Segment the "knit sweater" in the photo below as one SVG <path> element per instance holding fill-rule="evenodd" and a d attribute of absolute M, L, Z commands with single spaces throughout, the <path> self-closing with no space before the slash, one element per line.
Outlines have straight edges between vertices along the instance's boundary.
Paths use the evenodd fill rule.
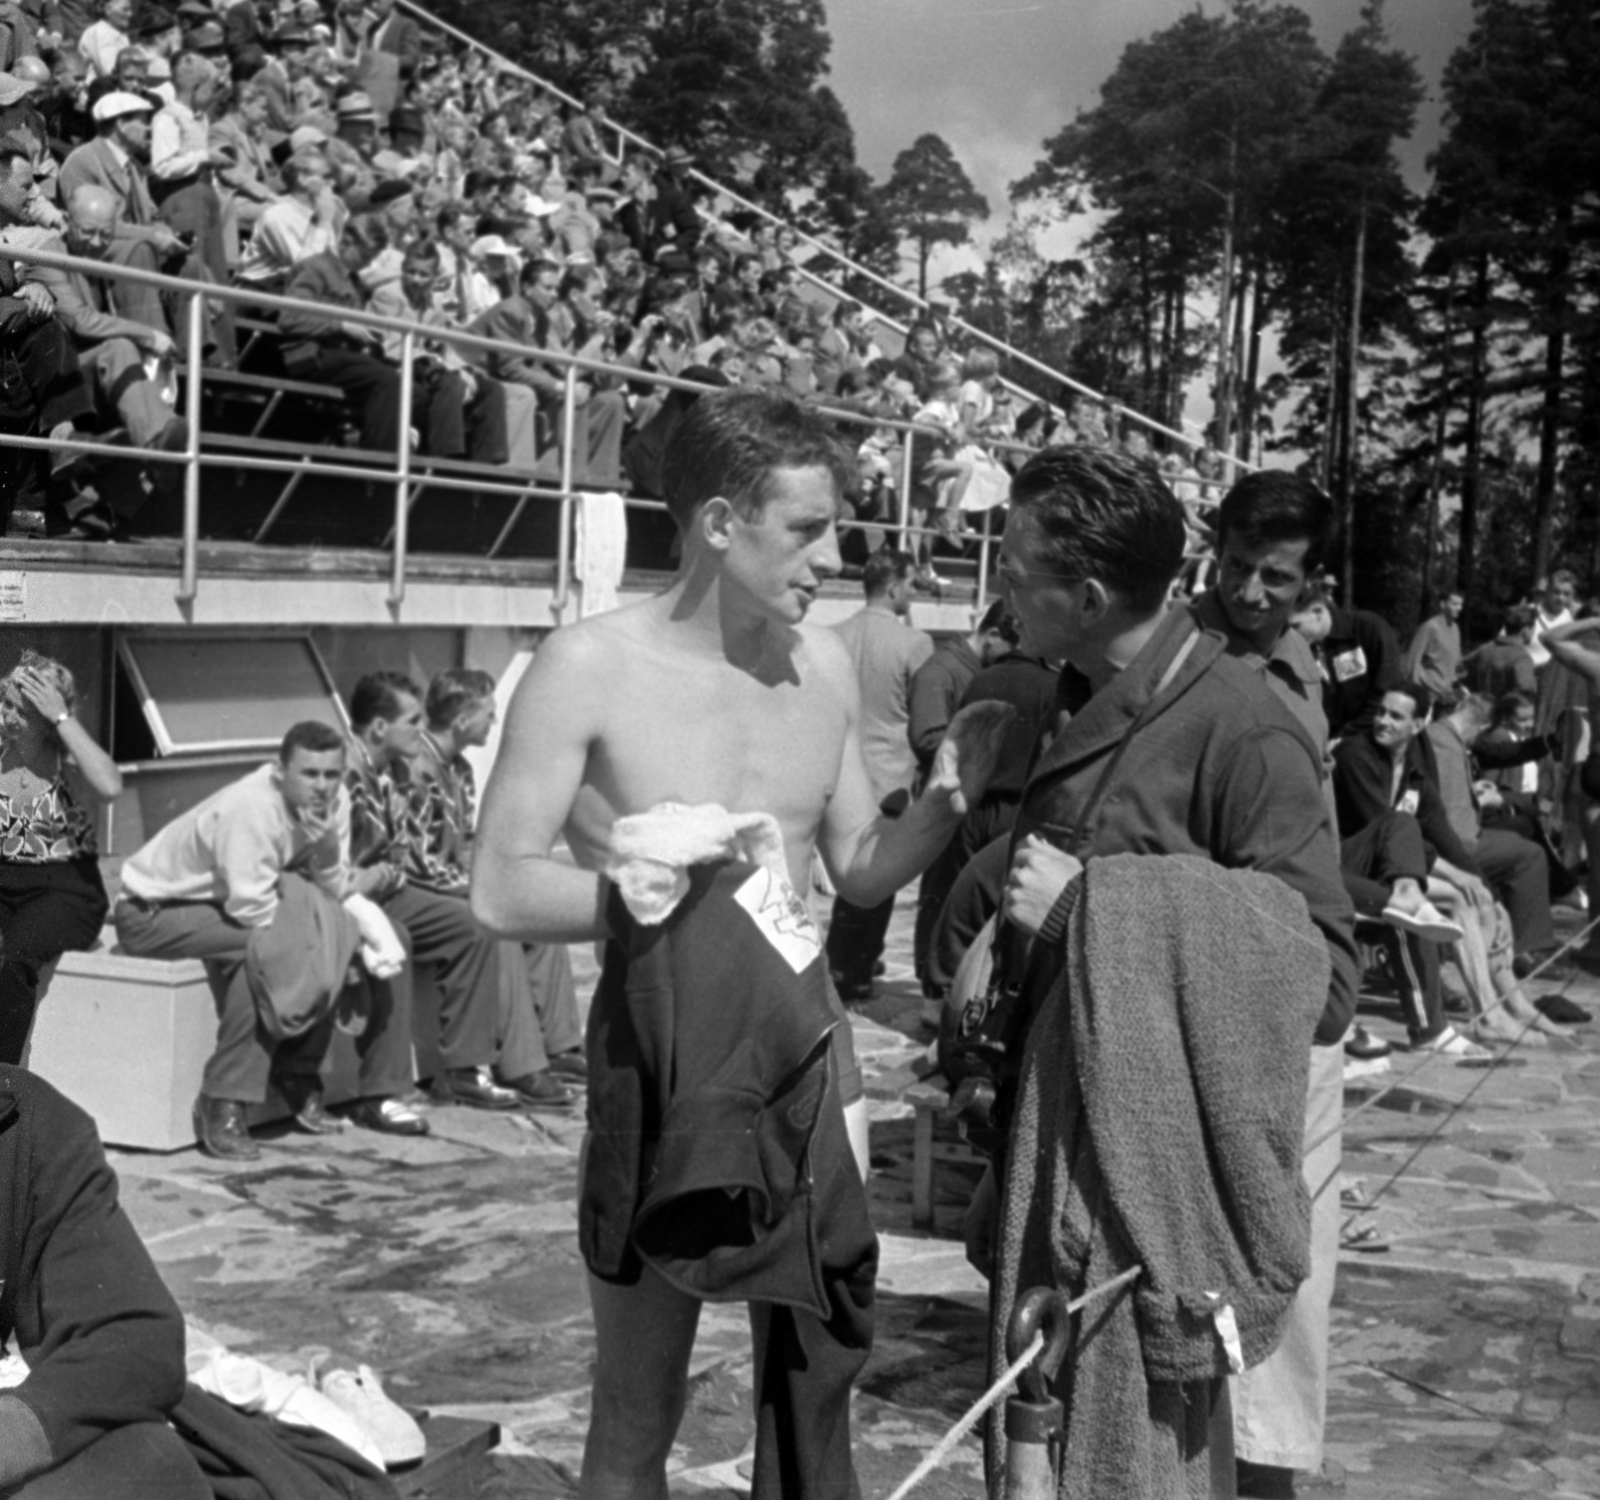
<path fill-rule="evenodd" d="M 1329 952 L 1301 897 L 1278 878 L 1189 856 L 1118 855 L 1089 860 L 1069 899 L 1062 974 L 1037 1014 L 1028 1040 L 1007 1166 L 992 1338 L 998 1364 L 1011 1309 L 1022 1292 L 1043 1284 L 1071 1297 L 1135 1265 L 1144 1267 L 1139 1282 L 1083 1315 L 1056 1389 L 1067 1405 L 1061 1495 L 1115 1495 L 1120 1500 L 1210 1494 L 1205 1439 L 1207 1403 L 1186 1399 L 1182 1384 L 1221 1378 L 1231 1368 L 1218 1309 L 1231 1307 L 1242 1367 L 1261 1362 L 1277 1344 L 1280 1323 L 1307 1272 L 1309 1212 L 1300 1166 L 1310 1038 L 1328 991 Z"/>

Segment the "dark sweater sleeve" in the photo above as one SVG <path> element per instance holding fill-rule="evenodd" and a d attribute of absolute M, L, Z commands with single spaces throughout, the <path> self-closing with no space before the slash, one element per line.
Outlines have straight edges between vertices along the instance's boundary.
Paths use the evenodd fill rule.
<path fill-rule="evenodd" d="M 1252 869 L 1275 875 L 1304 897 L 1310 917 L 1327 942 L 1331 965 L 1328 998 L 1314 1035 L 1316 1043 L 1330 1046 L 1341 1039 L 1355 1011 L 1359 973 L 1354 937 L 1354 910 L 1342 879 L 1321 786 L 1319 768 L 1308 746 L 1290 732 L 1270 726 L 1256 727 L 1240 738 L 1219 773 L 1214 814 L 1221 844 L 1215 855 L 1226 866 Z"/>
<path fill-rule="evenodd" d="M 923 773 L 929 770 L 954 713 L 959 694 L 949 664 L 942 653 L 920 666 L 911 679 L 908 710 L 908 741 Z"/>
<path fill-rule="evenodd" d="M 1554 737 L 1550 735 L 1538 735 L 1519 741 L 1508 738 L 1498 739 L 1481 735 L 1470 748 L 1471 756 L 1478 766 L 1487 770 L 1500 770 L 1522 765 L 1557 753 Z"/>
<path fill-rule="evenodd" d="M 185 1380 L 183 1318 L 117 1198 L 117 1185 L 89 1116 L 44 1084 L 32 1079 L 18 1089 L 26 1097 L 21 1116 L 10 1128 L 21 1131 L 14 1169 L 28 1174 L 28 1191 L 12 1195 L 13 1203 L 33 1205 L 22 1235 L 23 1251 L 15 1305 L 17 1341 L 31 1373 L 0 1402 L 0 1488 L 6 1489 L 32 1474 L 57 1466 L 114 1427 L 164 1420 L 182 1396 Z M 11 1439 L 36 1422 L 44 1447 L 18 1447 Z"/>

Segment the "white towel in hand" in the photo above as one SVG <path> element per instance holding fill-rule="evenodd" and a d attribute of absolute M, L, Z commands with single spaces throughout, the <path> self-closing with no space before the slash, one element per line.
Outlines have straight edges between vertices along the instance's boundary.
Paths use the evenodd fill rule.
<path fill-rule="evenodd" d="M 730 813 L 717 804 L 694 806 L 664 802 L 644 813 L 622 817 L 613 825 L 605 874 L 616 884 L 632 916 L 643 925 L 658 925 L 672 913 L 689 888 L 688 868 L 694 865 L 738 858 L 760 866 L 788 885 L 788 874 L 781 831 L 775 818 L 766 813 Z"/>
<path fill-rule="evenodd" d="M 384 911 L 368 897 L 352 893 L 344 899 L 343 906 L 356 921 L 361 937 L 360 953 L 363 964 L 375 979 L 389 979 L 401 972 L 405 963 L 405 949 Z"/>

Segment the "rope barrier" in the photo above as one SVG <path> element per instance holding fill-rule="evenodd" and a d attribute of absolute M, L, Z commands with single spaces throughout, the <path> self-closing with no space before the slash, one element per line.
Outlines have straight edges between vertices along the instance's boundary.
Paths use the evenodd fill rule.
<path fill-rule="evenodd" d="M 1449 1059 L 1450 1054 L 1435 1049 L 1427 1052 L 1417 1066 L 1400 1076 L 1344 1114 L 1338 1124 L 1306 1146 L 1305 1150 L 1308 1155 L 1340 1132 L 1359 1115 L 1376 1106 L 1394 1090 L 1411 1082 L 1429 1066 L 1438 1061 Z M 1477 1018 L 1480 1022 L 1507 1005 L 1522 985 L 1531 982 L 1589 936 L 1600 924 L 1600 915 L 1592 919 L 1571 938 L 1544 959 L 1517 984 L 1517 991 L 1500 997 Z M 1509 1056 L 1511 1051 L 1537 1022 L 1536 1017 L 1525 1022 L 1522 1029 L 1490 1063 L 1490 1072 Z"/>
<path fill-rule="evenodd" d="M 901 1500 L 947 1458 L 957 1445 L 1010 1389 L 1021 1374 L 1043 1349 L 1046 1339 L 1042 1331 L 1036 1334 L 1022 1355 L 1011 1364 L 890 1496 L 888 1500 Z M 1088 1290 L 1067 1304 L 1066 1313 L 1070 1315 L 1097 1299 L 1123 1287 L 1143 1274 L 1143 1266 L 1135 1266 Z"/>

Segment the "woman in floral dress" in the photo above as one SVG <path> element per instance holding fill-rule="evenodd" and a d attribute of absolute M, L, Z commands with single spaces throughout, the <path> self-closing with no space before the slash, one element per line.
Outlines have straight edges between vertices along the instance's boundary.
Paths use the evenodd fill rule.
<path fill-rule="evenodd" d="M 107 895 L 99 873 L 92 814 L 74 798 L 67 772 L 100 803 L 118 797 L 123 783 L 115 764 L 73 716 L 77 693 L 71 673 L 55 660 L 26 649 L 19 664 L 0 681 L 0 1063 L 19 1064 L 32 1026 L 41 970 L 69 949 L 87 949 L 95 943 L 107 910 Z"/>

